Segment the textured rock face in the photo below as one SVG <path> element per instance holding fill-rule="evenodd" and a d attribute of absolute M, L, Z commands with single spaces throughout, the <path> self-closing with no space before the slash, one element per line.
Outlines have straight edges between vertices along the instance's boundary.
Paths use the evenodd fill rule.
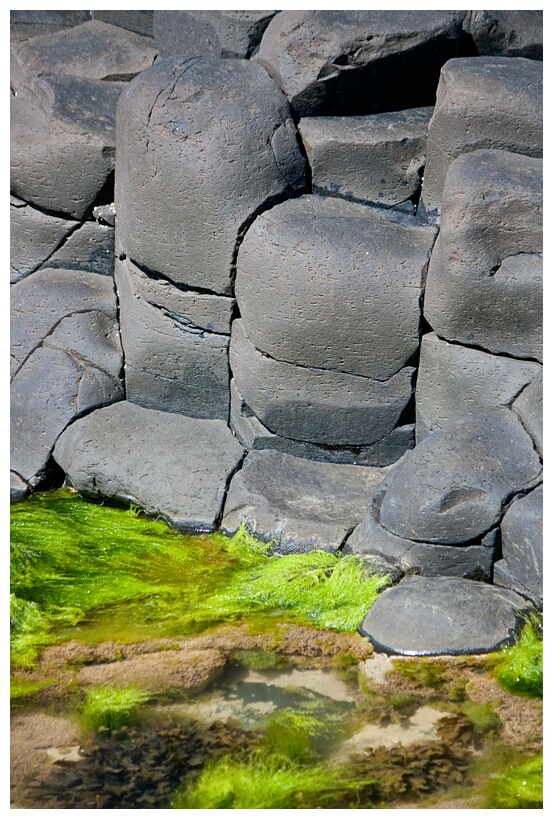
<path fill-rule="evenodd" d="M 430 261 L 425 297 L 425 316 L 436 333 L 448 340 L 483 348 L 493 353 L 542 360 L 542 165 L 541 160 L 497 150 L 479 150 L 458 158 L 450 167 L 444 190 L 441 227 Z"/>
<path fill-rule="evenodd" d="M 122 360 L 116 316 L 116 301 L 112 280 L 92 273 L 44 269 L 11 287 L 12 305 L 12 428 L 11 435 L 12 469 L 34 488 L 45 476 L 52 449 L 58 437 L 69 423 L 86 411 L 123 398 L 123 386 L 120 379 Z"/>
<path fill-rule="evenodd" d="M 231 291 L 236 243 L 247 225 L 263 205 L 304 185 L 305 162 L 299 150 L 296 130 L 283 95 L 260 67 L 244 60 L 193 59 L 164 60 L 136 78 L 124 93 L 118 111 L 118 170 L 116 184 L 116 202 L 120 246 L 134 261 L 177 282 L 227 295 Z"/>
<path fill-rule="evenodd" d="M 248 528 L 265 542 L 274 541 L 274 550 L 278 553 L 306 552 L 315 549 L 337 552 L 349 530 L 361 520 L 371 491 L 380 481 L 385 473 L 385 469 L 363 468 L 346 465 L 316 463 L 273 451 L 250 452 L 239 472 L 233 477 L 225 505 L 221 527 L 223 532 L 234 534 L 245 519 L 248 523 Z"/>
<path fill-rule="evenodd" d="M 44 213 L 36 209 L 19 199 L 11 196 L 10 209 L 10 282 L 14 283 L 24 278 L 39 268 L 55 251 L 70 232 L 78 227 L 78 223 Z"/>
<path fill-rule="evenodd" d="M 450 12 L 413 11 L 285 11 L 275 16 L 263 35 L 258 54 L 254 57 L 278 83 L 295 109 L 301 116 L 366 114 L 433 104 L 440 67 L 449 59 L 457 55 L 459 38 L 461 31 L 460 16 Z"/>
<path fill-rule="evenodd" d="M 151 66 L 158 52 L 151 40 L 116 26 L 112 26 L 98 20 L 91 20 L 80 25 L 34 39 L 19 46 L 16 51 L 20 64 L 30 71 L 37 71 L 58 74 L 65 74 L 94 80 L 129 80 L 138 73 Z"/>
<path fill-rule="evenodd" d="M 425 160 L 427 130 L 433 108 L 418 108 L 404 111 L 361 117 L 304 117 L 298 125 L 311 168 L 313 192 L 391 206 L 405 202 L 419 192 Z"/>
<path fill-rule="evenodd" d="M 237 266 L 236 294 L 245 330 L 258 350 L 283 362 L 361 375 L 384 382 L 402 369 L 419 347 L 420 302 L 424 275 L 435 233 L 432 228 L 399 223 L 386 219 L 379 210 L 331 198 L 305 196 L 279 205 L 258 217 L 249 230 L 240 249 Z"/>
<path fill-rule="evenodd" d="M 374 443 L 392 432 L 412 394 L 411 382 L 414 368 L 405 367 L 385 382 L 328 369 L 318 369 L 290 364 L 270 358 L 257 350 L 246 335 L 242 321 L 233 321 L 230 354 L 230 364 L 238 390 L 259 419 L 270 431 L 282 436 L 319 444 L 338 446 L 355 446 Z"/>
<path fill-rule="evenodd" d="M 480 55 L 499 55 L 511 57 L 522 57 L 541 60 L 543 56 L 543 12 L 539 10 L 500 10 L 486 11 L 470 11 L 464 26 L 469 32 Z"/>
<path fill-rule="evenodd" d="M 380 491 L 379 523 L 393 534 L 406 539 L 434 543 L 457 544 L 469 543 L 498 524 L 505 505 L 517 492 L 528 489 L 540 481 L 541 465 L 530 438 L 515 414 L 508 410 L 499 410 L 468 421 L 449 425 L 429 436 L 411 452 L 406 454 L 388 474 L 385 485 Z"/>
<path fill-rule="evenodd" d="M 54 457 L 67 474 L 72 484 L 85 495 L 135 503 L 152 515 L 161 515 L 182 531 L 213 531 L 219 518 L 228 480 L 242 458 L 243 450 L 223 421 L 195 419 L 143 408 L 126 400 L 92 413 L 72 424 L 61 437 L 55 448 Z"/>
<path fill-rule="evenodd" d="M 168 281 L 150 279 L 126 259 L 116 263 L 116 284 L 120 305 L 121 336 L 125 358 L 126 392 L 128 399 L 149 408 L 181 413 L 192 417 L 227 419 L 229 410 L 229 383 L 228 354 L 231 312 L 233 300 L 224 297 L 180 291 Z"/>
<path fill-rule="evenodd" d="M 259 43 L 265 29 L 275 13 L 274 11 L 158 11 L 154 12 L 154 36 L 163 57 L 178 55 L 185 56 L 204 55 L 208 53 L 223 57 L 248 58 Z"/>
<path fill-rule="evenodd" d="M 102 21 L 111 25 L 118 26 L 138 33 L 146 36 L 153 37 L 153 24 L 154 12 L 145 10 L 139 11 L 123 11 L 105 10 L 103 11 L 92 11 L 91 14 L 93 19 Z"/>
<path fill-rule="evenodd" d="M 79 25 L 90 19 L 90 11 L 52 11 L 36 10 L 28 11 L 11 9 L 10 14 L 10 39 L 15 41 L 24 40 L 41 35 L 54 33 L 70 27 Z"/>
<path fill-rule="evenodd" d="M 114 249 L 115 240 L 114 228 L 94 221 L 87 221 L 68 234 L 66 238 L 52 255 L 46 259 L 41 267 L 84 270 L 108 276 L 113 277 L 115 260 Z"/>
<path fill-rule="evenodd" d="M 512 409 L 517 413 L 527 431 L 531 436 L 539 455 L 543 457 L 543 374 L 541 371 L 526 388 L 521 393 L 512 405 Z"/>
<path fill-rule="evenodd" d="M 423 198 L 426 209 L 431 212 L 439 210 L 448 167 L 456 157 L 480 149 L 499 149 L 541 158 L 543 147 L 543 117 L 542 64 L 523 58 L 475 57 L 451 60 L 442 68 L 434 112 L 428 130 L 427 164 L 424 183 Z"/>
<path fill-rule="evenodd" d="M 494 575 L 494 582 L 511 587 L 538 602 L 543 602 L 543 487 L 539 486 L 527 495 L 514 501 L 507 511 L 501 524 L 502 546 L 502 560 L 498 578 Z M 515 583 L 508 583 L 506 574 L 501 572 L 504 568 Z"/>
<path fill-rule="evenodd" d="M 513 591 L 500 589 L 459 578 L 438 577 L 434 578 L 408 577 L 381 595 L 364 619 L 361 630 L 378 649 L 391 653 L 413 655 L 456 654 L 489 652 L 513 643 L 519 627 L 519 615 L 527 606 L 526 601 Z"/>
<path fill-rule="evenodd" d="M 87 213 L 114 170 L 115 148 L 115 111 L 122 86 L 117 83 L 104 83 L 75 77 L 51 75 L 34 75 L 11 99 L 11 191 L 18 197 L 41 208 L 80 219 Z"/>
<path fill-rule="evenodd" d="M 421 442 L 429 433 L 450 423 L 473 418 L 477 420 L 479 414 L 502 407 L 509 407 L 529 382 L 541 372 L 541 365 L 531 361 L 518 360 L 503 356 L 497 356 L 478 350 L 447 342 L 430 332 L 422 338 L 416 394 L 417 443 Z"/>
<path fill-rule="evenodd" d="M 262 424 L 240 394 L 233 378 L 230 385 L 231 398 L 230 413 L 230 426 L 238 439 L 247 450 L 260 450 L 269 449 L 312 460 L 340 464 L 354 464 L 362 466 L 382 467 L 394 463 L 409 449 L 414 447 L 414 424 L 407 424 L 396 427 L 386 436 L 373 444 L 347 447 L 343 446 L 319 445 L 274 434 Z"/>

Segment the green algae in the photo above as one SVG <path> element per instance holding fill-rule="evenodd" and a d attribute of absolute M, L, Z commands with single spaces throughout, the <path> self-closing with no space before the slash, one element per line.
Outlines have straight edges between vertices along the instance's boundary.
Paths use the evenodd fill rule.
<path fill-rule="evenodd" d="M 150 697 L 149 693 L 135 686 L 124 686 L 119 688 L 111 686 L 101 686 L 90 690 L 80 708 L 81 720 L 83 727 L 97 732 L 103 730 L 110 733 L 123 727 L 130 727 L 136 724 L 139 707 L 146 703 Z"/>
<path fill-rule="evenodd" d="M 305 712 L 298 712 L 291 709 L 281 709 L 267 719 L 263 743 L 272 753 L 284 757 L 292 762 L 300 761 L 304 762 L 312 760 L 315 756 L 315 741 L 329 733 L 329 726 L 321 720 Z"/>
<path fill-rule="evenodd" d="M 543 805 L 543 755 L 539 755 L 520 764 L 510 765 L 506 770 L 490 780 L 485 807 L 499 809 L 541 809 Z"/>
<path fill-rule="evenodd" d="M 207 764 L 195 782 L 174 798 L 172 807 L 179 809 L 293 809 L 315 807 L 327 807 L 346 802 L 350 808 L 362 799 L 363 790 L 371 786 L 371 781 L 360 779 L 348 779 L 342 770 L 323 765 L 305 767 L 290 761 L 288 758 L 259 749 L 242 759 L 226 756 Z"/>
<path fill-rule="evenodd" d="M 506 648 L 492 656 L 490 663 L 499 682 L 509 692 L 520 695 L 539 698 L 543 697 L 543 639 L 541 625 L 536 615 L 526 623 L 516 644 L 510 648 Z"/>
<path fill-rule="evenodd" d="M 51 680 L 35 681 L 22 679 L 14 675 L 10 679 L 10 701 L 19 700 L 27 697 L 31 697 L 35 694 L 55 684 L 55 680 Z"/>
<path fill-rule="evenodd" d="M 133 508 L 125 509 L 88 503 L 69 489 L 35 495 L 11 509 L 11 574 L 12 606 L 11 655 L 14 666 L 30 667 L 35 661 L 40 647 L 72 638 L 94 643 L 116 638 L 127 642 L 196 633 L 219 623 L 283 614 L 286 620 L 341 631 L 355 631 L 386 579 L 384 575 L 367 576 L 356 556 L 342 558 L 323 552 L 278 557 L 266 555 L 269 547 L 251 536 L 245 526 L 231 539 L 222 535 L 184 535 L 169 527 L 164 521 L 150 519 Z"/>

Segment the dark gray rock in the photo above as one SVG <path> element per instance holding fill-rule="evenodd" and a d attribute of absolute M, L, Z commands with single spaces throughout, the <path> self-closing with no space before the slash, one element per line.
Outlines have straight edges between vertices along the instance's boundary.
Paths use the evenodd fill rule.
<path fill-rule="evenodd" d="M 491 582 L 493 571 L 494 560 L 498 554 L 498 539 L 499 529 L 493 530 L 476 543 L 469 545 L 454 545 L 417 542 L 398 537 L 382 527 L 378 521 L 379 510 L 371 504 L 361 523 L 357 526 L 348 539 L 343 550 L 344 554 L 375 555 L 393 563 L 403 572 L 413 572 L 422 576 L 454 576 Z"/>
<path fill-rule="evenodd" d="M 111 279 L 93 273 L 59 270 L 43 270 L 12 286 L 12 356 L 13 372 L 11 392 L 11 446 L 13 471 L 35 488 L 47 474 L 49 459 L 56 440 L 69 423 L 91 409 L 119 400 L 124 396 L 121 378 L 122 360 L 118 329 L 115 293 Z"/>
<path fill-rule="evenodd" d="M 45 35 L 15 46 L 17 55 L 21 64 L 26 70 L 81 77 L 91 80 L 128 80 L 152 65 L 158 53 L 151 38 L 96 20 L 91 20 L 82 24 L 51 34 Z"/>
<path fill-rule="evenodd" d="M 115 227 L 116 215 L 114 203 L 103 205 L 99 205 L 93 208 L 92 214 L 94 219 L 99 222 L 100 225 L 106 225 L 111 227 Z"/>
<path fill-rule="evenodd" d="M 414 425 L 408 424 L 394 428 L 390 434 L 371 445 L 354 447 L 324 446 L 276 435 L 268 430 L 255 415 L 240 394 L 232 378 L 230 386 L 231 395 L 230 418 L 230 426 L 238 439 L 247 450 L 275 450 L 299 457 L 328 463 L 347 464 L 376 467 L 388 466 L 398 460 L 406 451 L 414 447 Z"/>
<path fill-rule="evenodd" d="M 248 529 L 265 542 L 273 541 L 275 553 L 283 554 L 319 550 L 337 552 L 351 528 L 361 520 L 373 488 L 381 481 L 385 470 L 350 465 L 319 463 L 273 451 L 249 453 L 240 471 L 233 476 L 225 504 L 221 528 L 226 534 L 234 534 L 246 520 Z"/>
<path fill-rule="evenodd" d="M 118 172 L 116 204 L 120 248 L 134 261 L 179 283 L 224 294 L 231 293 L 237 242 L 257 212 L 271 202 L 304 186 L 306 163 L 299 150 L 296 131 L 284 96 L 260 67 L 246 60 L 195 59 L 163 60 L 136 78 L 123 94 L 118 111 Z"/>
<path fill-rule="evenodd" d="M 15 283 L 32 273 L 48 260 L 70 232 L 78 227 L 79 223 L 39 211 L 21 200 L 11 196 L 10 209 L 10 282 Z"/>
<path fill-rule="evenodd" d="M 543 55 L 543 10 L 498 10 L 488 11 L 480 10 L 469 12 L 465 20 L 464 27 L 472 37 L 479 55 L 500 55 L 508 57 L 523 57 L 542 61 Z"/>
<path fill-rule="evenodd" d="M 514 592 L 465 579 L 446 577 L 425 578 L 413 576 L 404 578 L 399 584 L 383 592 L 368 612 L 361 627 L 361 633 L 368 637 L 376 648 L 388 653 L 418 656 L 445 654 L 472 654 L 490 652 L 513 643 L 520 626 L 520 615 L 528 606 L 527 602 Z"/>
<path fill-rule="evenodd" d="M 17 197 L 46 210 L 67 214 L 76 219 L 82 219 L 91 208 L 95 200 L 113 174 L 115 158 L 115 114 L 122 84 L 101 82 L 66 76 L 35 75 L 11 99 L 11 190 Z"/>
<path fill-rule="evenodd" d="M 114 272 L 115 256 L 114 252 L 115 244 L 114 228 L 90 221 L 83 224 L 67 236 L 65 241 L 58 248 L 41 266 L 51 269 L 66 269 L 85 270 L 107 276 L 113 277 Z"/>
<path fill-rule="evenodd" d="M 385 382 L 333 370 L 309 368 L 275 360 L 258 351 L 246 335 L 242 320 L 233 321 L 230 352 L 230 365 L 238 390 L 258 418 L 270 431 L 282 436 L 312 443 L 348 447 L 374 443 L 390 434 L 396 425 L 412 394 L 413 367 L 405 367 Z"/>
<path fill-rule="evenodd" d="M 313 192 L 391 206 L 404 202 L 419 193 L 425 160 L 428 124 L 433 109 L 428 107 L 361 117 L 307 117 L 302 119 L 298 126 L 311 168 Z"/>
<path fill-rule="evenodd" d="M 123 400 L 110 407 L 95 411 L 71 425 L 60 438 L 55 449 L 54 458 L 67 474 L 71 484 L 87 497 L 135 503 L 151 515 L 161 515 L 181 531 L 213 531 L 217 525 L 229 479 L 242 458 L 243 450 L 223 421 L 198 419 L 147 409 Z"/>
<path fill-rule="evenodd" d="M 259 43 L 263 33 L 275 13 L 274 11 L 178 11 L 174 10 L 168 11 L 159 10 L 154 12 L 154 36 L 162 56 L 205 56 L 209 54 L 222 57 L 248 58 Z"/>
<path fill-rule="evenodd" d="M 31 488 L 21 477 L 12 471 L 10 471 L 10 503 L 16 503 L 22 501 L 29 495 Z"/>
<path fill-rule="evenodd" d="M 49 34 L 82 24 L 91 18 L 91 13 L 87 11 L 69 11 L 59 10 L 55 11 L 35 10 L 12 10 L 10 12 L 10 40 L 14 41 L 26 40 L 40 35 Z"/>
<path fill-rule="evenodd" d="M 280 204 L 258 217 L 248 231 L 239 250 L 235 290 L 245 330 L 257 349 L 282 362 L 355 374 L 384 382 L 402 369 L 419 348 L 420 303 L 424 276 L 435 234 L 435 228 L 397 223 L 386 218 L 384 211 L 337 199 L 309 195 Z"/>
<path fill-rule="evenodd" d="M 154 11 L 140 10 L 142 11 L 117 10 L 105 10 L 101 11 L 91 11 L 92 18 L 115 26 L 119 26 L 123 28 L 146 36 L 153 37 L 153 27 Z"/>
<path fill-rule="evenodd" d="M 504 408 L 462 422 L 451 424 L 434 432 L 409 452 L 391 469 L 381 490 L 379 523 L 390 532 L 408 540 L 442 544 L 468 544 L 498 524 L 505 506 L 516 493 L 534 487 L 541 479 L 541 465 L 531 439 L 514 413 Z"/>
<path fill-rule="evenodd" d="M 263 66 L 283 90 L 294 108 L 302 116 L 367 114 L 433 104 L 441 66 L 450 58 L 457 56 L 461 29 L 461 16 L 448 11 L 306 11 L 286 10 L 275 16 L 265 31 L 257 54 L 253 58 Z"/>
<path fill-rule="evenodd" d="M 444 190 L 441 229 L 431 256 L 425 294 L 424 315 L 434 330 L 441 337 L 470 346 L 477 346 L 493 353 L 540 360 L 542 356 L 542 166 L 541 160 L 492 149 L 476 151 L 457 158 L 450 167 Z"/>
<path fill-rule="evenodd" d="M 544 573 L 543 560 L 543 487 L 539 486 L 527 495 L 515 500 L 508 509 L 501 523 L 502 549 L 503 565 L 515 582 L 512 586 L 505 582 L 505 576 L 497 578 L 494 572 L 494 583 L 500 580 L 499 585 L 507 585 L 516 590 L 524 589 L 525 595 L 536 601 L 542 602 Z"/>
<path fill-rule="evenodd" d="M 531 361 L 518 360 L 503 356 L 496 356 L 483 351 L 448 343 L 430 332 L 422 339 L 416 391 L 417 443 L 421 442 L 429 433 L 450 423 L 475 418 L 481 413 L 503 407 L 509 407 L 523 389 L 542 370 L 541 365 Z"/>
<path fill-rule="evenodd" d="M 121 335 L 125 359 L 126 393 L 128 399 L 143 406 L 168 412 L 176 412 L 198 418 L 227 419 L 229 410 L 229 374 L 228 357 L 231 299 L 179 292 L 171 283 L 150 280 L 133 265 L 126 261 L 116 263 L 116 284 L 120 306 Z M 209 332 L 207 327 L 215 327 L 224 332 Z"/>
<path fill-rule="evenodd" d="M 504 57 L 471 57 L 451 60 L 442 68 L 434 111 L 428 130 L 427 157 L 422 196 L 427 212 L 439 213 L 447 170 L 456 157 L 480 149 L 499 149 L 541 158 L 543 147 L 543 114 L 542 65 L 534 60 Z"/>
<path fill-rule="evenodd" d="M 532 438 L 539 455 L 543 457 L 543 371 L 540 372 L 513 403 L 512 408 L 517 414 L 521 420 L 526 430 Z"/>

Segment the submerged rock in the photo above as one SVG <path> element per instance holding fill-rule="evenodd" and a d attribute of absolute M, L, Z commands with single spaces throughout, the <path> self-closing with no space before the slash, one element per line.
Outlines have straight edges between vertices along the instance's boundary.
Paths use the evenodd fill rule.
<path fill-rule="evenodd" d="M 514 592 L 460 578 L 444 577 L 425 578 L 413 576 L 404 579 L 397 585 L 383 592 L 366 616 L 361 627 L 361 633 L 368 637 L 377 649 L 390 653 L 416 656 L 439 654 L 464 654 L 490 652 L 513 643 L 519 626 L 519 614 L 529 606 L 526 600 Z"/>

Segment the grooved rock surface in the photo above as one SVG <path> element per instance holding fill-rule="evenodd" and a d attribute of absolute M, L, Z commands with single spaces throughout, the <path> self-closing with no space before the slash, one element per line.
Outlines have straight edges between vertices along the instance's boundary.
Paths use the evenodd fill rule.
<path fill-rule="evenodd" d="M 457 576 L 472 579 L 492 581 L 494 560 L 497 556 L 499 529 L 494 529 L 472 545 L 457 545 L 422 542 L 401 538 L 382 527 L 378 521 L 380 496 L 377 488 L 369 509 L 362 520 L 349 537 L 343 549 L 344 554 L 376 555 L 392 562 L 403 571 L 416 573 L 423 576 Z"/>
<path fill-rule="evenodd" d="M 116 302 L 112 279 L 95 274 L 75 271 L 44 269 L 11 287 L 12 307 L 11 466 L 18 474 L 34 487 L 45 477 L 49 459 L 55 442 L 66 426 L 81 414 L 99 406 L 120 400 L 124 393 L 120 377 L 122 359 L 117 320 Z"/>
<path fill-rule="evenodd" d="M 172 283 L 150 279 L 127 260 L 116 262 L 115 281 L 119 299 L 122 344 L 125 356 L 126 396 L 130 400 L 148 408 L 180 413 L 194 417 L 227 419 L 229 410 L 229 382 L 228 353 L 232 300 L 228 298 L 181 292 Z M 209 332 L 208 327 L 216 326 L 220 332 Z"/>
<path fill-rule="evenodd" d="M 182 531 L 214 531 L 219 518 L 228 480 L 243 455 L 243 450 L 223 421 L 198 419 L 148 409 L 123 401 L 92 413 L 72 424 L 59 439 L 54 452 L 54 458 L 67 474 L 71 483 L 86 496 L 119 500 L 136 504 L 152 515 L 161 515 Z"/>
<path fill-rule="evenodd" d="M 203 56 L 208 53 L 223 57 L 248 58 L 261 39 L 263 32 L 274 15 L 275 11 L 234 11 L 230 10 L 214 11 L 160 11 L 154 11 L 154 36 L 162 56 Z"/>
<path fill-rule="evenodd" d="M 233 378 L 230 385 L 231 400 L 230 409 L 230 426 L 238 439 L 247 450 L 275 450 L 292 455 L 317 461 L 342 464 L 355 464 L 363 466 L 382 467 L 394 463 L 409 449 L 414 447 L 414 425 L 407 424 L 394 428 L 391 433 L 373 444 L 354 447 L 325 446 L 284 437 L 270 432 L 255 415 L 238 391 Z"/>
<path fill-rule="evenodd" d="M 450 58 L 457 56 L 461 29 L 461 16 L 448 11 L 306 11 L 286 10 L 275 16 L 264 33 L 258 53 L 254 57 L 278 83 L 300 116 L 366 114 L 433 104 L 441 66 Z"/>
<path fill-rule="evenodd" d="M 96 20 L 90 20 L 80 25 L 35 38 L 16 47 L 16 53 L 21 64 L 27 71 L 36 71 L 54 74 L 65 74 L 95 80 L 129 80 L 138 73 L 151 66 L 158 52 L 151 39 L 130 31 Z"/>
<path fill-rule="evenodd" d="M 489 11 L 480 10 L 468 12 L 464 27 L 472 37 L 479 55 L 500 55 L 508 57 L 523 57 L 538 60 L 543 59 L 543 10 L 495 10 Z"/>
<path fill-rule="evenodd" d="M 496 356 L 483 351 L 448 343 L 430 332 L 422 338 L 416 393 L 417 443 L 421 442 L 428 434 L 451 423 L 476 418 L 480 414 L 503 406 L 508 407 L 529 382 L 542 371 L 541 365 L 531 361 L 518 360 L 503 356 Z"/>
<path fill-rule="evenodd" d="M 12 194 L 43 209 L 66 214 L 76 219 L 83 218 L 112 174 L 115 162 L 115 114 L 122 84 L 102 82 L 69 76 L 36 74 L 30 77 L 11 99 L 11 152 L 10 183 Z"/>
<path fill-rule="evenodd" d="M 75 231 L 70 233 L 61 245 L 40 267 L 57 268 L 81 270 L 86 270 L 103 275 L 113 277 L 115 260 L 114 250 L 115 242 L 114 228 L 94 221 L 87 221 L 78 227 Z"/>
<path fill-rule="evenodd" d="M 14 283 L 24 278 L 39 268 L 56 250 L 71 230 L 77 227 L 79 223 L 44 213 L 16 197 L 11 197 L 10 206 L 10 282 Z"/>
<path fill-rule="evenodd" d="M 435 234 L 435 228 L 413 224 L 414 220 L 392 221 L 381 210 L 333 198 L 308 195 L 278 205 L 257 218 L 246 234 L 238 255 L 236 285 L 236 294 L 245 331 L 258 350 L 282 362 L 360 375 L 383 382 L 402 370 L 419 347 L 420 302 L 424 276 Z"/>
<path fill-rule="evenodd" d="M 463 654 L 490 652 L 513 643 L 520 624 L 520 614 L 529 604 L 515 592 L 460 578 L 445 577 L 425 578 L 412 576 L 404 578 L 398 585 L 383 592 L 367 614 L 361 626 L 361 633 L 368 637 L 376 648 L 394 654 L 412 655 Z"/>
<path fill-rule="evenodd" d="M 541 465 L 531 439 L 514 413 L 504 408 L 463 422 L 452 424 L 429 435 L 390 470 L 381 489 L 379 523 L 390 532 L 405 539 L 431 543 L 454 544 L 469 543 L 488 531 L 499 522 L 506 504 L 515 493 L 529 489 L 540 481 Z"/>
<path fill-rule="evenodd" d="M 235 534 L 244 519 L 248 522 L 248 529 L 265 542 L 274 541 L 274 549 L 279 554 L 319 550 L 337 552 L 349 530 L 361 520 L 373 488 L 380 482 L 386 470 L 339 464 L 323 464 L 273 451 L 255 451 L 249 453 L 242 467 L 233 477 L 225 504 L 221 528 L 226 534 Z"/>
<path fill-rule="evenodd" d="M 532 438 L 539 455 L 543 457 L 543 374 L 542 370 L 521 393 L 511 407 L 517 414 L 521 420 L 525 428 Z"/>
<path fill-rule="evenodd" d="M 261 67 L 247 61 L 210 58 L 164 59 L 132 81 L 124 93 L 118 109 L 118 173 L 116 183 L 116 205 L 120 248 L 134 261 L 177 282 L 223 294 L 231 293 L 237 242 L 256 212 L 276 198 L 288 196 L 304 186 L 306 163 L 299 149 L 296 130 L 285 98 Z"/>
<path fill-rule="evenodd" d="M 270 431 L 283 436 L 313 443 L 341 446 L 354 446 L 374 443 L 390 434 L 396 425 L 412 394 L 413 367 L 405 367 L 385 382 L 333 370 L 303 367 L 270 358 L 257 350 L 246 335 L 243 320 L 233 321 L 230 351 L 230 365 L 238 390 L 258 418 Z"/>
<path fill-rule="evenodd" d="M 431 256 L 425 293 L 424 314 L 435 332 L 448 340 L 483 348 L 493 353 L 540 360 L 542 356 L 542 165 L 542 161 L 502 150 L 477 150 L 456 159 L 450 167 L 445 184 L 440 232 Z"/>
<path fill-rule="evenodd" d="M 543 68 L 539 62 L 522 58 L 504 57 L 472 57 L 451 60 L 442 68 L 434 111 L 428 130 L 427 159 L 422 196 L 427 212 L 439 211 L 448 167 L 456 157 L 480 149 L 499 149 L 541 158 L 543 149 Z"/>
<path fill-rule="evenodd" d="M 515 581 L 514 589 L 523 588 L 528 597 L 541 602 L 543 598 L 543 487 L 539 486 L 527 495 L 514 501 L 507 511 L 501 523 L 502 549 L 502 563 Z M 507 585 L 503 581 L 499 585 Z"/>
<path fill-rule="evenodd" d="M 427 107 L 368 116 L 346 117 L 305 117 L 299 121 L 299 129 L 311 168 L 313 192 L 325 195 L 338 196 L 388 206 L 398 205 L 419 192 L 425 162 L 427 129 L 433 108 Z"/>

